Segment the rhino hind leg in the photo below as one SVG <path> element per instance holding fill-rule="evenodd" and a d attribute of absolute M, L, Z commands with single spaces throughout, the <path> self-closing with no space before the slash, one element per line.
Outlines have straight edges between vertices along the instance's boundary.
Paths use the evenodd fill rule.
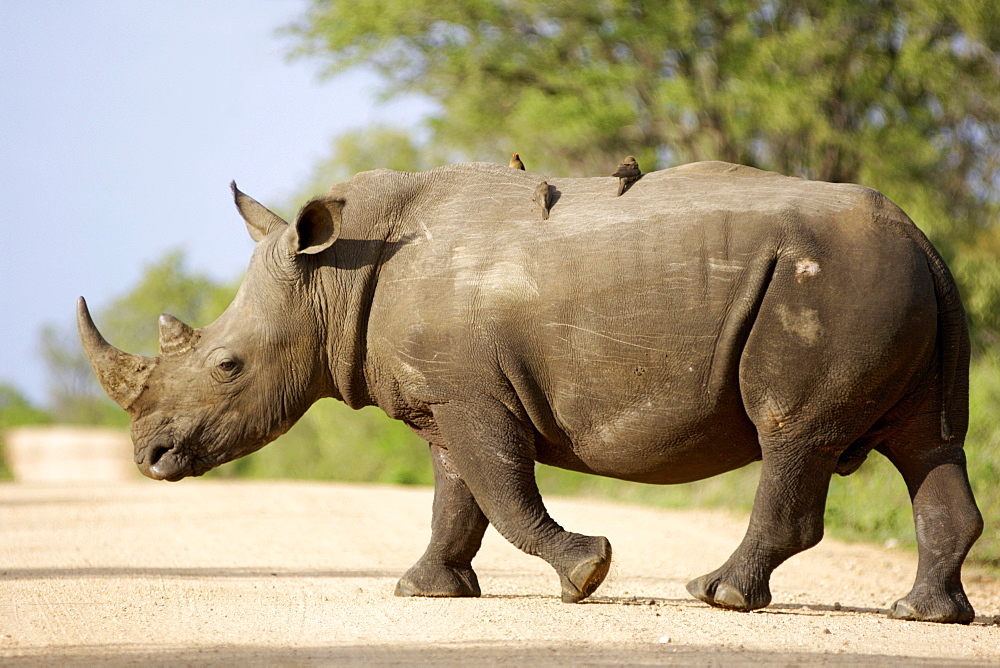
<path fill-rule="evenodd" d="M 924 431 L 937 441 L 918 454 L 912 447 L 904 449 L 897 443 L 892 443 L 884 451 L 903 476 L 911 497 L 918 547 L 918 566 L 914 585 L 907 595 L 892 605 L 888 616 L 898 619 L 968 624 L 974 620 L 975 614 L 961 583 L 961 568 L 968 551 L 983 531 L 983 519 L 976 505 L 967 475 L 964 453 L 961 447 L 943 448 L 934 431 L 936 423 Z"/>
<path fill-rule="evenodd" d="M 823 519 L 829 482 L 838 460 L 825 449 L 803 448 L 792 449 L 768 446 L 764 443 L 761 476 L 747 531 L 740 545 L 723 566 L 688 583 L 687 590 L 692 596 L 715 607 L 745 612 L 766 607 L 771 601 L 769 582 L 772 571 L 788 558 L 815 545 L 823 536 Z"/>
<path fill-rule="evenodd" d="M 600 536 L 589 536 L 566 531 L 550 517 L 544 506 L 534 478 L 533 439 L 529 431 L 503 405 L 471 407 L 448 404 L 437 407 L 434 413 L 437 424 L 448 446 L 448 456 L 489 521 L 505 539 L 526 553 L 542 558 L 554 568 L 560 579 L 562 602 L 579 602 L 592 594 L 603 581 L 609 571 L 612 555 L 609 540 Z"/>
<path fill-rule="evenodd" d="M 479 597 L 481 592 L 477 577 L 471 565 L 471 561 L 480 548 L 482 539 L 488 526 L 488 521 L 463 480 L 451 462 L 447 450 L 432 444 L 430 448 L 435 481 L 435 488 L 432 515 L 432 538 L 423 556 L 398 582 L 395 589 L 395 596 L 458 597 Z"/>

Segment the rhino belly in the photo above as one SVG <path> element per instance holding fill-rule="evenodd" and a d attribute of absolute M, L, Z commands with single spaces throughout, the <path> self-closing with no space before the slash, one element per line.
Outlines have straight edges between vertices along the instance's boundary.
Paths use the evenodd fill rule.
<path fill-rule="evenodd" d="M 536 444 L 536 457 L 539 462 L 561 468 L 637 482 L 660 484 L 684 483 L 707 478 L 738 468 L 760 459 L 760 448 L 755 427 L 739 406 L 713 406 L 714 410 L 684 409 L 650 403 L 615 411 L 613 415 L 601 416 L 590 415 L 588 420 L 574 424 L 572 420 L 564 421 L 563 438 L 548 439 L 542 436 Z"/>

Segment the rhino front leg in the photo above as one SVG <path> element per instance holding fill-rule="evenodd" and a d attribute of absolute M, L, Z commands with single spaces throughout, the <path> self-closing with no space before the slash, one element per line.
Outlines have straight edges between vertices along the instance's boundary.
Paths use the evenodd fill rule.
<path fill-rule="evenodd" d="M 471 565 L 471 561 L 480 548 L 488 521 L 457 470 L 450 460 L 448 451 L 431 443 L 430 447 L 435 481 L 435 487 L 432 516 L 432 533 L 431 540 L 423 556 L 398 582 L 394 593 L 398 596 L 457 597 L 478 597 L 481 593 L 477 577 Z"/>
<path fill-rule="evenodd" d="M 823 536 L 823 521 L 826 497 L 837 457 L 818 451 L 799 448 L 792 452 L 764 447 L 761 475 L 747 532 L 741 544 L 722 567 L 690 582 L 686 588 L 691 595 L 713 606 L 740 611 L 749 611 L 766 607 L 771 601 L 769 578 L 774 569 L 788 558 L 818 543 Z"/>
<path fill-rule="evenodd" d="M 566 531 L 551 518 L 544 506 L 535 481 L 534 468 L 533 434 L 503 405 L 465 406 L 450 403 L 436 407 L 434 413 L 436 422 L 449 449 L 449 455 L 491 524 L 511 543 L 528 554 L 540 557 L 553 566 L 560 578 L 563 602 L 575 603 L 592 594 L 605 578 L 611 564 L 611 546 L 606 538 L 583 535 Z"/>

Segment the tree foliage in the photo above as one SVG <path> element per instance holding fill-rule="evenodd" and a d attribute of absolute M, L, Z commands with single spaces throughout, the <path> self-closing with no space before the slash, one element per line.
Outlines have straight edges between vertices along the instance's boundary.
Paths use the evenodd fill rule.
<path fill-rule="evenodd" d="M 205 274 L 188 268 L 184 252 L 175 250 L 167 253 L 163 258 L 145 267 L 139 283 L 126 293 L 113 300 L 100 313 L 100 323 L 107 339 L 128 352 L 150 355 L 156 354 L 159 341 L 158 316 L 166 311 L 195 328 L 207 325 L 217 318 L 233 299 L 238 283 L 221 283 L 214 281 Z"/>
<path fill-rule="evenodd" d="M 321 58 L 330 74 L 364 63 L 380 73 L 384 96 L 419 93 L 437 101 L 439 110 L 429 121 L 428 147 L 457 152 L 467 158 L 505 162 L 510 152 L 520 151 L 533 171 L 573 176 L 609 174 L 622 156 L 634 153 L 646 170 L 697 160 L 722 159 L 813 179 L 861 183 L 881 190 L 905 209 L 945 253 L 962 282 L 976 331 L 989 342 L 1000 332 L 1000 280 L 995 269 L 984 282 L 982 270 L 996 261 L 1000 243 L 1000 4 L 992 0 L 812 0 L 604 0 L 587 4 L 568 0 L 378 0 L 364 5 L 314 0 L 299 23 L 289 29 L 297 37 L 297 54 Z"/>
<path fill-rule="evenodd" d="M 106 397 L 95 376 L 81 347 L 75 326 L 68 325 L 61 327 L 50 324 L 42 328 L 40 352 L 46 366 L 48 381 L 48 405 L 54 418 L 61 423 L 126 425 L 128 419 L 126 414 Z"/>
<path fill-rule="evenodd" d="M 444 150 L 436 150 L 423 144 L 408 131 L 391 126 L 373 125 L 360 130 L 348 132 L 336 137 L 331 141 L 329 157 L 315 165 L 310 181 L 302 186 L 293 201 L 304 201 L 327 190 L 334 184 L 348 180 L 359 172 L 380 168 L 387 168 L 399 171 L 418 171 L 435 167 L 456 157 Z M 287 221 L 292 218 L 291 206 L 284 207 Z"/>

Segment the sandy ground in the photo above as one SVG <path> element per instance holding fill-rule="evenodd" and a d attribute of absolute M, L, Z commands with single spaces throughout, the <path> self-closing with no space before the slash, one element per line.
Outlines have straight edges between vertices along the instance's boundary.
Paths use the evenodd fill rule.
<path fill-rule="evenodd" d="M 979 616 L 970 627 L 901 622 L 884 618 L 886 607 L 910 588 L 916 559 L 910 552 L 826 541 L 782 566 L 773 577 L 774 604 L 763 611 L 745 614 L 714 610 L 688 597 L 683 584 L 722 563 L 741 538 L 747 518 L 712 512 L 672 511 L 562 499 L 547 501 L 553 516 L 569 529 L 610 537 L 616 561 L 606 582 L 590 600 L 574 606 L 560 603 L 557 577 L 544 562 L 520 553 L 491 530 L 475 563 L 485 595 L 479 599 L 394 598 L 394 581 L 420 556 L 429 537 L 430 489 L 286 483 L 225 483 L 194 480 L 171 484 L 148 481 L 96 484 L 0 483 L 0 665 L 316 664 L 706 665 L 758 664 L 803 665 L 999 665 L 1000 653 L 1000 582 L 973 571 L 965 574 L 966 587 Z"/>

